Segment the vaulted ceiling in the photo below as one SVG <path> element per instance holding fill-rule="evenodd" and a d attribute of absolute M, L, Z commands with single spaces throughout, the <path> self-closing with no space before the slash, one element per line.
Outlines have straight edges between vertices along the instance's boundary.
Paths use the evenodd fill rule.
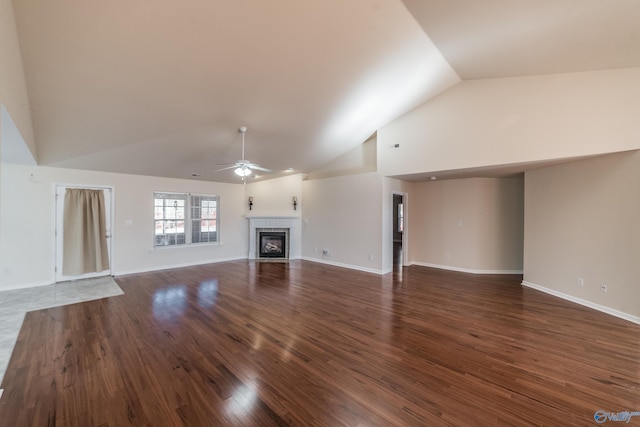
<path fill-rule="evenodd" d="M 241 159 L 241 126 L 246 126 L 246 159 L 275 170 L 274 177 L 287 168 L 308 173 L 356 147 L 382 126 L 464 79 L 488 78 L 640 66 L 640 2 L 636 0 L 302 0 L 194 0 L 174 1 L 136 0 L 84 1 L 14 0 L 13 4 L 28 91 L 39 164 L 93 170 L 184 178 L 238 182 L 231 171 L 213 172 L 222 165 Z"/>

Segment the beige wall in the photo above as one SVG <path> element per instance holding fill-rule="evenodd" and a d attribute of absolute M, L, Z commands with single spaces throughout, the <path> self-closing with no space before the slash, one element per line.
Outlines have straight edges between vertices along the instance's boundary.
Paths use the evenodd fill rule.
<path fill-rule="evenodd" d="M 377 136 L 374 135 L 362 144 L 329 163 L 323 166 L 319 169 L 312 172 L 307 175 L 307 179 L 317 179 L 337 176 L 341 176 L 362 173 L 375 172 L 377 167 L 376 155 L 377 153 Z"/>
<path fill-rule="evenodd" d="M 520 272 L 522 268 L 523 234 L 523 177 L 515 178 L 477 178 L 415 183 L 410 194 L 409 217 L 411 263 L 479 273 L 506 272 Z"/>
<path fill-rule="evenodd" d="M 640 148 L 640 121 L 637 116 L 640 109 L 640 68 L 511 78 L 464 81 L 378 131 L 378 172 L 385 176 L 453 170 L 599 154 Z M 398 149 L 389 149 L 389 144 L 401 144 Z"/>
<path fill-rule="evenodd" d="M 283 177 L 252 183 L 245 186 L 245 205 L 247 215 L 258 216 L 294 216 L 299 217 L 302 209 L 302 190 L 301 186 L 302 178 L 302 174 L 295 174 Z M 253 196 L 254 202 L 253 209 L 249 212 L 248 207 L 248 197 Z M 293 207 L 293 199 L 294 195 L 298 200 L 298 205 L 295 211 Z"/>
<path fill-rule="evenodd" d="M 54 279 L 55 239 L 54 188 L 55 184 L 87 186 L 113 186 L 114 204 L 112 268 L 114 274 L 120 274 L 233 259 L 246 258 L 247 250 L 247 228 L 244 216 L 244 193 L 242 184 L 229 184 L 76 170 L 57 168 L 2 164 L 0 193 L 2 198 L 0 213 L 3 220 L 0 226 L 0 290 L 19 287 L 52 283 Z M 153 191 L 206 193 L 220 195 L 221 244 L 176 248 L 153 249 Z"/>
<path fill-rule="evenodd" d="M 521 271 L 523 267 L 524 221 L 524 176 L 514 178 L 492 179 L 478 179 L 477 208 L 479 213 L 477 221 L 478 241 L 479 242 L 477 260 L 480 269 Z"/>
<path fill-rule="evenodd" d="M 292 217 L 297 220 L 301 217 L 303 209 L 304 201 L 302 197 L 302 180 L 303 176 L 299 173 L 278 178 L 247 184 L 244 190 L 244 203 L 246 216 L 267 216 Z M 299 258 L 303 255 L 301 253 L 302 241 L 302 233 L 301 231 L 289 237 L 298 240 L 291 243 L 292 252 L 289 254 L 294 258 Z M 248 208 L 248 197 L 253 197 L 253 206 L 250 212 Z M 293 205 L 293 197 L 297 198 L 297 205 L 295 211 Z M 249 228 L 248 220 L 246 220 L 246 227 Z M 301 226 L 296 226 L 300 230 Z"/>
<path fill-rule="evenodd" d="M 55 253 L 54 184 L 113 187 L 114 211 L 112 270 L 115 275 L 233 259 L 246 258 L 248 249 L 247 196 L 253 194 L 255 202 L 253 215 L 300 216 L 303 220 L 301 235 L 305 238 L 304 257 L 334 264 L 378 273 L 382 271 L 382 178 L 373 173 L 304 181 L 302 175 L 294 175 L 248 185 L 172 179 L 35 166 L 3 164 L 0 183 L 1 204 L 0 211 L 3 221 L 0 225 L 0 290 L 53 283 L 54 279 Z M 221 245 L 153 249 L 153 191 L 171 191 L 216 194 L 220 196 Z M 298 210 L 294 211 L 290 201 L 295 194 L 299 201 Z M 329 248 L 330 256 L 322 257 L 321 248 Z"/>
<path fill-rule="evenodd" d="M 310 212 L 302 229 L 310 239 L 306 256 L 322 260 L 322 254 L 312 250 L 314 246 L 330 249 L 330 255 L 323 260 L 334 264 L 379 272 L 381 263 L 381 178 L 374 173 L 311 181 L 303 195 L 303 178 L 299 174 L 247 185 L 204 182 L 33 166 L 7 165 L 2 168 L 0 215 L 4 218 L 0 228 L 3 238 L 0 242 L 0 290 L 51 283 L 54 279 L 54 225 L 54 184 L 114 186 L 113 274 L 121 274 L 231 259 L 247 258 L 248 227 L 245 215 L 301 216 L 305 209 Z M 180 248 L 153 249 L 152 195 L 154 191 L 182 191 L 219 194 L 221 199 L 221 245 Z M 247 195 L 254 195 L 254 210 L 248 212 Z M 294 211 L 291 197 L 298 196 L 298 210 Z"/>
<path fill-rule="evenodd" d="M 303 258 L 378 273 L 392 271 L 392 241 L 386 238 L 391 231 L 390 206 L 393 188 L 399 188 L 401 181 L 384 179 L 376 173 L 376 137 L 372 137 L 360 146 L 319 169 L 308 174 L 302 182 L 302 202 Z M 329 256 L 321 254 L 324 248 L 329 250 Z"/>
<path fill-rule="evenodd" d="M 635 316 L 640 316 L 640 213 L 640 151 L 633 151 L 594 158 L 530 171 L 525 174 L 525 213 L 524 280 L 529 283 L 575 298 Z M 604 283 L 608 288 L 608 293 L 602 293 L 599 286 Z M 578 278 L 584 278 L 584 287 L 577 286 Z"/>
<path fill-rule="evenodd" d="M 303 258 L 374 272 L 382 272 L 382 179 L 376 172 L 339 177 L 302 181 L 303 206 L 302 219 L 303 245 L 302 252 Z M 326 248 L 329 252 L 328 257 L 321 253 Z"/>

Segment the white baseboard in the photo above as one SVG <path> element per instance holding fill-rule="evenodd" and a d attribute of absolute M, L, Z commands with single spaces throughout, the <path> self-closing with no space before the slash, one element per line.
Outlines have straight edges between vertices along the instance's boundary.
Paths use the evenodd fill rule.
<path fill-rule="evenodd" d="M 631 322 L 636 324 L 640 324 L 640 317 L 636 316 L 595 303 L 551 289 L 529 282 L 523 280 L 522 285 L 569 301 L 588 307 L 593 309 Z"/>
<path fill-rule="evenodd" d="M 309 257 L 302 257 L 303 260 L 308 261 L 339 267 L 351 269 L 380 275 L 386 274 L 385 272 L 379 269 L 375 269 L 364 267 L 348 264 L 339 263 L 331 261 L 325 259 L 321 259 Z"/>
<path fill-rule="evenodd" d="M 412 262 L 411 265 L 415 265 L 427 267 L 447 270 L 475 274 L 523 274 L 523 270 L 489 270 L 471 269 L 460 267 L 428 263 L 418 262 Z"/>
<path fill-rule="evenodd" d="M 56 282 L 48 281 L 42 281 L 40 282 L 35 282 L 20 284 L 16 284 L 4 286 L 0 288 L 0 292 L 5 291 L 25 289 L 44 286 L 52 285 Z"/>
<path fill-rule="evenodd" d="M 236 257 L 213 259 L 200 261 L 192 263 L 183 263 L 179 264 L 163 265 L 138 269 L 117 271 L 118 272 L 112 272 L 113 277 L 114 276 L 133 274 L 136 274 L 155 271 L 187 267 L 201 265 L 224 262 L 241 260 L 245 260 L 248 258 L 240 256 L 242 257 Z"/>
<path fill-rule="evenodd" d="M 170 269 L 187 267 L 215 263 L 248 259 L 242 256 L 240 257 L 235 257 L 206 260 L 193 263 L 186 263 L 165 265 L 129 270 L 112 270 L 111 276 L 134 274 Z M 34 282 L 21 284 L 11 285 L 0 287 L 0 292 L 4 291 L 17 290 L 43 286 L 53 285 L 56 281 L 42 281 L 40 282 Z"/>

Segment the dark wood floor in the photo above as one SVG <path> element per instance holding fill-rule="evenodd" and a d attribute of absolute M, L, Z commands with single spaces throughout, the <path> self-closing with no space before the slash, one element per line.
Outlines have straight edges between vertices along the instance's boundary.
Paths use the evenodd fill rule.
<path fill-rule="evenodd" d="M 241 261 L 118 277 L 124 296 L 28 313 L 2 385 L 5 391 L 0 401 L 0 424 L 8 426 L 240 426 L 301 425 L 326 426 L 477 425 L 594 425 L 595 411 L 640 411 L 640 326 L 520 286 L 518 276 L 479 276 L 411 266 L 383 277 L 309 262 L 264 263 Z M 638 416 L 629 425 L 639 425 Z"/>

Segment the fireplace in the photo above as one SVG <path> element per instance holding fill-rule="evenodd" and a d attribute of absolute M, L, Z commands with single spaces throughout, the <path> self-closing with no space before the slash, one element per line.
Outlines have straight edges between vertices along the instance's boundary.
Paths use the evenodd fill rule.
<path fill-rule="evenodd" d="M 266 260 L 289 259 L 289 229 L 283 228 L 262 228 L 256 230 L 256 258 Z"/>
<path fill-rule="evenodd" d="M 259 233 L 259 249 L 258 258 L 286 258 L 286 232 L 281 232 L 269 231 L 267 232 L 263 231 Z"/>
<path fill-rule="evenodd" d="M 248 259 L 255 259 L 265 261 L 276 261 L 296 259 L 300 258 L 300 234 L 299 230 L 300 226 L 298 217 L 265 217 L 248 217 L 249 223 L 249 234 Z M 266 242 L 261 236 L 266 236 Z"/>

